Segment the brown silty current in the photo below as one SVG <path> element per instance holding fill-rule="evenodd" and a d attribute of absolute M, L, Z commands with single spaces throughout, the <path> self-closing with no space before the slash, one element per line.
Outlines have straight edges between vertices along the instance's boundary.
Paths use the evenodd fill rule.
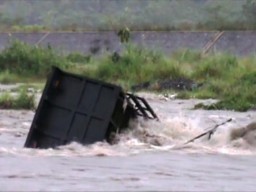
<path fill-rule="evenodd" d="M 16 110 L 0 110 L 0 162 L 1 166 L 0 181 L 1 190 L 6 191 L 111 191 L 143 191 L 147 190 L 160 191 L 221 191 L 254 191 L 256 186 L 254 178 L 256 174 L 253 168 L 255 164 L 255 146 L 253 142 L 249 144 L 245 139 L 239 138 L 230 142 L 230 131 L 238 127 L 242 127 L 255 120 L 256 111 L 240 112 L 217 110 L 219 111 L 191 110 L 194 105 L 200 102 L 211 103 L 215 100 L 179 100 L 165 97 L 161 95 L 146 93 L 140 93 L 139 95 L 145 97 L 159 117 L 160 121 L 148 121 L 141 119 L 130 123 L 131 129 L 118 136 L 116 145 L 111 145 L 101 142 L 86 146 L 75 143 L 55 149 L 40 150 L 23 148 L 24 143 L 34 115 L 34 111 Z M 234 120 L 219 127 L 210 141 L 205 137 L 187 145 L 183 145 L 184 142 L 230 118 Z M 254 140 L 255 133 L 251 132 L 250 141 Z"/>

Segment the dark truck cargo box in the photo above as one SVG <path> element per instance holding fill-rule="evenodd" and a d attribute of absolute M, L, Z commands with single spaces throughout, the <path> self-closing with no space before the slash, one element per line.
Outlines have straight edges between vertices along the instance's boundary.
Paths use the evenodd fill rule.
<path fill-rule="evenodd" d="M 53 66 L 52 72 L 48 78 L 35 115 L 25 143 L 25 147 L 36 148 L 48 148 L 66 144 L 75 141 L 84 144 L 90 144 L 99 141 L 107 140 L 109 142 L 112 133 L 114 133 L 127 126 L 131 117 L 135 117 L 137 112 L 130 103 L 121 87 L 111 84 L 81 76 L 65 72 Z"/>
<path fill-rule="evenodd" d="M 115 131 L 116 126 L 121 126 L 124 111 L 123 107 L 125 95 L 124 94 L 121 87 L 114 85 L 64 72 L 57 68 L 53 68 L 52 74 L 48 79 L 33 121 L 24 147 L 45 148 L 52 147 L 65 144 L 71 141 L 77 141 L 86 144 L 92 143 L 96 141 L 101 141 L 109 137 L 110 132 Z M 118 113 L 120 117 L 116 117 Z M 117 110 L 115 115 L 114 110 Z"/>

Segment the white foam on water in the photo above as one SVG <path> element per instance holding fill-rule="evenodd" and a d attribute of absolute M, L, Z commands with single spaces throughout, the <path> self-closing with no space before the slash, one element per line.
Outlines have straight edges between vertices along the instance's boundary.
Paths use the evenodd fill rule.
<path fill-rule="evenodd" d="M 0 154 L 34 156 L 122 156 L 135 154 L 150 151 L 178 151 L 190 153 L 219 153 L 235 155 L 245 155 L 256 154 L 256 134 L 252 136 L 251 140 L 255 138 L 255 142 L 249 143 L 243 139 L 239 139 L 232 141 L 229 140 L 231 130 L 236 127 L 244 126 L 245 122 L 249 122 L 254 118 L 256 113 L 247 114 L 243 113 L 236 113 L 229 111 L 222 111 L 214 112 L 201 110 L 201 111 L 189 110 L 195 104 L 194 100 L 189 101 L 185 100 L 181 101 L 175 100 L 166 100 L 154 94 L 144 94 L 144 96 L 155 111 L 161 121 L 151 120 L 147 120 L 140 118 L 130 122 L 129 128 L 117 135 L 115 144 L 111 145 L 106 142 L 100 142 L 90 145 L 84 146 L 74 142 L 65 146 L 61 146 L 56 149 L 30 149 L 19 146 L 20 142 L 12 142 L 12 137 L 14 137 L 19 133 L 19 139 L 25 141 L 30 125 L 29 119 L 32 119 L 33 112 L 25 112 L 21 115 L 15 111 L 8 112 L 2 111 L 3 119 L 5 114 L 14 116 L 13 118 L 0 124 L 0 134 L 5 141 L 6 145 L 0 146 Z M 230 118 L 233 118 L 233 121 L 220 126 L 212 136 L 210 140 L 205 136 L 188 144 L 183 144 L 191 139 L 212 128 L 216 125 L 225 121 Z"/>
<path fill-rule="evenodd" d="M 148 149 L 157 150 L 162 150 L 166 151 L 171 150 L 180 150 L 188 152 L 196 152 L 219 153 L 234 155 L 241 155 L 239 154 L 247 155 L 256 154 L 256 145 L 251 145 L 243 139 L 240 139 L 232 141 L 230 139 L 230 133 L 233 127 L 228 124 L 221 125 L 212 136 L 210 140 L 208 139 L 208 135 L 202 137 L 188 144 L 183 144 L 191 139 L 203 133 L 211 128 L 206 129 L 202 125 L 202 119 L 198 118 L 193 118 L 185 117 L 181 115 L 171 118 L 167 118 L 161 117 L 161 122 L 153 121 L 147 121 L 140 119 L 131 123 L 131 128 L 123 133 L 119 135 L 119 139 L 118 146 L 129 146 L 130 149 L 135 149 L 139 146 L 143 146 Z M 214 117 L 218 119 L 218 116 Z"/>
<path fill-rule="evenodd" d="M 118 135 L 117 136 L 117 141 L 115 144 L 111 145 L 106 142 L 100 142 L 85 146 L 75 142 L 69 144 L 64 146 L 60 146 L 55 149 L 32 149 L 19 147 L 19 148 L 0 147 L 0 154 L 18 155 L 27 156 L 103 156 L 123 156 L 150 151 L 180 151 L 190 153 L 220 153 L 234 155 L 251 155 L 256 154 L 255 147 L 251 146 L 243 139 L 238 139 L 230 142 L 229 136 L 232 129 L 224 126 L 216 131 L 212 136 L 210 140 L 205 136 L 188 144 L 184 144 L 184 143 L 202 133 L 206 130 L 200 125 L 200 119 L 196 119 L 181 117 L 183 116 L 170 118 L 161 118 L 161 122 L 139 119 L 130 123 L 130 128 Z"/>

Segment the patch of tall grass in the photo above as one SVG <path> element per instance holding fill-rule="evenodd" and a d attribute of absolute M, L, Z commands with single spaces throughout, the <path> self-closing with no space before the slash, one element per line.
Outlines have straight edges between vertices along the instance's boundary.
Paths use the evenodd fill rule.
<path fill-rule="evenodd" d="M 3 109 L 34 109 L 35 107 L 35 95 L 31 94 L 29 95 L 25 90 L 21 90 L 18 94 L 19 95 L 13 95 L 8 92 L 3 93 L 0 97 L 0 108 Z"/>
<path fill-rule="evenodd" d="M 68 54 L 66 57 L 67 60 L 74 63 L 86 63 L 90 62 L 91 57 L 87 55 L 83 55 L 83 54 L 77 52 L 73 52 L 73 53 Z"/>
<path fill-rule="evenodd" d="M 6 70 L 0 73 L 0 83 L 3 84 L 11 84 L 17 82 L 19 78 L 16 74 L 10 73 L 9 70 Z"/>
<path fill-rule="evenodd" d="M 124 44 L 124 50 L 120 53 L 108 53 L 99 57 L 90 57 L 77 53 L 72 53 L 68 56 L 60 55 L 50 48 L 37 47 L 16 41 L 0 54 L 0 81 L 3 83 L 10 83 L 18 77 L 38 77 L 45 78 L 52 66 L 56 66 L 74 73 L 78 73 L 98 79 L 121 85 L 128 91 L 133 85 L 148 82 L 153 84 L 158 81 L 170 79 L 189 79 L 196 83 L 201 85 L 190 91 L 179 91 L 178 97 L 183 98 L 199 98 L 203 99 L 210 98 L 218 99 L 220 101 L 210 106 L 203 106 L 209 109 L 231 109 L 241 111 L 256 107 L 256 57 L 239 58 L 229 54 L 211 54 L 202 57 L 200 53 L 194 51 L 186 50 L 174 53 L 172 56 L 164 55 L 162 53 L 135 46 L 131 44 Z"/>
<path fill-rule="evenodd" d="M 172 56 L 174 59 L 180 62 L 184 62 L 183 63 L 187 62 L 191 63 L 195 62 L 200 61 L 202 57 L 200 52 L 191 50 L 189 49 L 181 49 L 183 50 L 179 50 L 173 53 Z"/>
<path fill-rule="evenodd" d="M 57 54 L 54 50 L 49 47 L 45 48 L 37 46 L 33 46 L 19 41 L 13 41 L 12 44 L 0 53 L 0 71 L 7 71 L 12 74 L 27 76 L 39 76 L 44 77 L 50 70 L 52 66 L 56 66 L 64 68 L 68 68 L 68 61 L 62 56 Z"/>
<path fill-rule="evenodd" d="M 248 109 L 252 109 L 256 107 L 256 71 L 246 73 L 239 78 L 228 82 L 226 81 L 216 80 L 216 82 L 211 85 L 207 86 L 201 90 L 197 90 L 195 94 L 187 93 L 187 95 L 193 95 L 194 97 L 203 99 L 212 98 L 219 99 L 219 102 L 206 106 L 202 104 L 195 107 L 200 108 L 217 110 L 222 109 L 228 110 L 243 111 L 247 111 Z M 235 78 L 237 77 L 232 77 Z"/>
<path fill-rule="evenodd" d="M 11 25 L 9 31 L 18 32 L 42 32 L 49 31 L 46 26 L 38 25 L 13 25 L 12 27 Z"/>
<path fill-rule="evenodd" d="M 225 54 L 219 54 L 215 55 L 209 56 L 208 57 L 200 59 L 197 63 L 197 64 L 192 67 L 194 67 L 192 77 L 196 79 L 202 79 L 204 80 L 210 78 L 218 79 L 219 78 L 226 78 L 230 75 L 227 75 L 236 68 L 238 67 L 238 62 L 236 57 L 231 55 Z"/>
<path fill-rule="evenodd" d="M 97 62 L 99 62 L 98 67 L 93 73 L 93 77 L 112 82 L 116 82 L 118 80 L 123 80 L 128 84 L 133 84 L 142 83 L 146 81 L 154 81 L 164 79 L 176 78 L 185 76 L 185 70 L 184 72 L 178 63 L 170 59 L 165 58 L 161 53 L 153 51 L 146 50 L 132 45 L 127 45 L 124 51 L 118 59 L 114 59 L 110 56 L 102 59 Z"/>
<path fill-rule="evenodd" d="M 119 83 L 126 88 L 132 85 L 147 82 L 154 82 L 158 80 L 184 78 L 190 79 L 199 84 L 199 83 L 203 85 L 191 91 L 180 91 L 177 96 L 184 99 L 191 98 L 196 98 L 205 99 L 210 98 L 219 99 L 220 101 L 209 106 L 203 106 L 208 109 L 222 109 L 244 111 L 256 106 L 256 59 L 252 59 L 238 58 L 233 55 L 222 53 L 213 54 L 202 57 L 200 53 L 188 50 L 186 50 L 173 54 L 171 58 L 163 55 L 160 53 L 143 49 L 132 45 L 127 45 L 123 53 L 114 60 L 109 56 L 102 59 L 98 60 L 98 67 L 90 73 L 93 77 L 114 83 Z"/>

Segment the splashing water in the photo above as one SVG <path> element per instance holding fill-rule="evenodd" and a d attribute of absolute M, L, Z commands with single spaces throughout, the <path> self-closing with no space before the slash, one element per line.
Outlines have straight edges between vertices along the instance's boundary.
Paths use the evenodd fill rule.
<path fill-rule="evenodd" d="M 256 111 L 241 113 L 229 111 L 216 111 L 190 110 L 197 102 L 212 102 L 214 101 L 186 100 L 177 100 L 151 94 L 142 94 L 148 101 L 159 117 L 160 121 L 145 120 L 141 118 L 130 122 L 129 129 L 117 135 L 115 144 L 111 145 L 106 142 L 100 142 L 85 146 L 74 142 L 64 146 L 60 146 L 54 149 L 37 149 L 23 148 L 34 115 L 33 111 L 0 110 L 0 162 L 1 166 L 0 181 L 1 189 L 5 191 L 120 191 L 204 191 L 253 191 L 255 187 L 255 170 L 250 168 L 255 165 L 255 146 L 253 142 L 247 142 L 248 139 L 255 140 L 254 134 L 248 134 L 246 138 L 239 138 L 233 141 L 229 139 L 231 131 L 235 128 L 243 127 L 254 120 Z M 223 122 L 230 118 L 234 120 L 219 127 L 209 140 L 203 137 L 191 143 L 184 145 L 185 142 Z"/>
<path fill-rule="evenodd" d="M 130 122 L 129 129 L 117 135 L 115 144 L 111 145 L 105 142 L 99 142 L 91 145 L 85 146 L 76 143 L 72 143 L 65 146 L 61 146 L 56 149 L 37 150 L 33 149 L 25 149 L 23 147 L 34 113 L 30 111 L 1 111 L 0 135 L 3 141 L 0 147 L 0 153 L 12 155 L 16 154 L 28 156 L 93 156 L 122 156 L 150 151 L 169 151 L 173 150 L 182 152 L 197 153 L 214 153 L 237 154 L 255 154 L 254 146 L 250 144 L 241 138 L 233 141 L 229 140 L 231 129 L 243 126 L 254 120 L 256 112 L 251 111 L 244 113 L 229 111 L 216 111 L 190 110 L 195 104 L 203 101 L 197 100 L 181 100 L 167 99 L 163 97 L 152 94 L 141 93 L 141 96 L 145 97 L 158 115 L 161 121 L 151 120 L 147 120 L 140 118 Z M 225 121 L 229 118 L 232 118 L 232 121 L 219 127 L 210 140 L 205 136 L 188 144 L 183 144 L 187 141 L 220 123 Z M 213 102 L 208 100 L 203 102 Z"/>

